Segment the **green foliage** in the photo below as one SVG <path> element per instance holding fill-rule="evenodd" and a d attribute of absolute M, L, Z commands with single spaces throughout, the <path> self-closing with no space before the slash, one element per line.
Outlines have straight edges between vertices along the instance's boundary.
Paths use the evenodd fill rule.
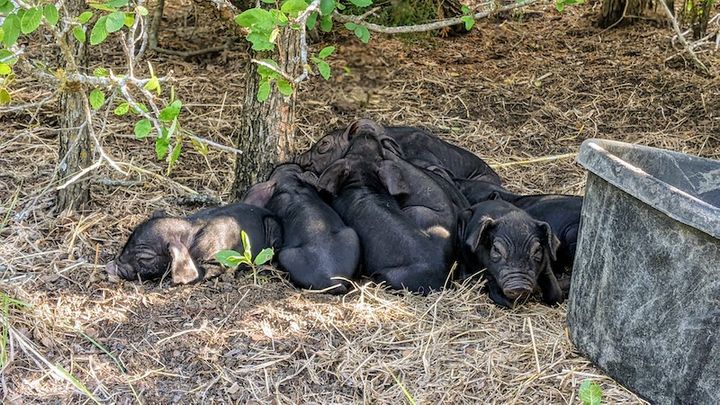
<path fill-rule="evenodd" d="M 180 100 L 175 100 L 164 108 L 161 112 L 160 110 L 159 119 L 163 121 L 170 122 L 177 119 L 182 107 L 182 104 Z"/>
<path fill-rule="evenodd" d="M 585 3 L 585 0 L 555 0 L 555 6 L 558 12 L 563 12 L 566 6 L 575 5 L 580 5 Z"/>
<path fill-rule="evenodd" d="M 243 253 L 232 250 L 221 250 L 214 255 L 215 259 L 222 265 L 235 270 L 240 265 L 248 265 L 253 271 L 253 276 L 256 282 L 257 280 L 257 266 L 260 266 L 270 262 L 274 255 L 274 250 L 271 248 L 266 248 L 260 251 L 254 259 L 252 257 L 251 246 L 249 238 L 245 231 L 241 231 L 241 240 L 243 249 Z"/>
<path fill-rule="evenodd" d="M 256 98 L 259 102 L 263 102 L 267 100 L 269 98 L 270 90 L 271 92 L 271 87 L 269 81 L 265 80 L 260 83 L 258 87 L 258 91 L 256 97 Z"/>
<path fill-rule="evenodd" d="M 114 110 L 114 114 L 119 116 L 123 116 L 127 114 L 129 111 L 129 103 L 125 102 L 123 102 L 117 106 Z"/>
<path fill-rule="evenodd" d="M 0 76 L 6 76 L 12 73 L 12 69 L 10 65 L 5 63 L 0 63 Z"/>
<path fill-rule="evenodd" d="M 135 138 L 139 140 L 143 139 L 149 136 L 149 134 L 152 128 L 152 123 L 147 119 L 143 118 L 135 124 L 134 129 Z"/>
<path fill-rule="evenodd" d="M 101 108 L 105 101 L 105 96 L 104 92 L 96 88 L 92 90 L 89 96 L 89 100 L 91 107 L 95 110 L 97 110 Z"/>
<path fill-rule="evenodd" d="M 58 11 L 55 5 L 53 4 L 49 4 L 45 6 L 43 10 L 43 14 L 46 20 L 51 26 L 55 26 L 59 20 L 59 16 Z"/>
<path fill-rule="evenodd" d="M 351 3 L 357 7 L 362 7 L 360 8 L 367 7 L 373 4 L 372 1 L 373 0 L 350 0 Z"/>
<path fill-rule="evenodd" d="M 101 43 L 107 38 L 108 34 L 106 27 L 107 16 L 103 16 L 98 19 L 95 24 L 91 31 L 90 38 L 90 45 L 96 45 Z"/>
<path fill-rule="evenodd" d="M 77 26 L 73 28 L 72 33 L 74 37 L 78 42 L 83 43 L 86 41 L 86 34 L 83 28 Z"/>
<path fill-rule="evenodd" d="M 465 5 L 463 5 L 461 9 L 463 15 L 461 19 L 464 23 L 465 29 L 470 31 L 475 24 L 475 19 L 474 19 L 470 9 Z"/>
<path fill-rule="evenodd" d="M 345 24 L 345 28 L 355 33 L 356 36 L 364 43 L 368 43 L 370 38 L 370 33 L 368 29 L 364 26 L 360 25 L 350 22 Z"/>
<path fill-rule="evenodd" d="M 586 379 L 581 385 L 579 391 L 579 397 L 583 404 L 584 405 L 600 405 L 602 398 L 602 388 L 596 383 Z"/>
<path fill-rule="evenodd" d="M 125 21 L 125 13 L 117 11 L 108 15 L 105 22 L 105 26 L 107 33 L 111 33 L 119 31 L 124 25 Z"/>
<path fill-rule="evenodd" d="M 10 48 L 11 46 L 15 44 L 21 33 L 21 24 L 20 20 L 16 14 L 9 14 L 5 19 L 3 26 L 3 42 L 6 48 Z"/>
<path fill-rule="evenodd" d="M 85 11 L 79 15 L 77 19 L 79 23 L 84 24 L 86 24 L 92 18 L 93 14 L 93 12 L 89 11 Z"/>
<path fill-rule="evenodd" d="M 282 4 L 280 10 L 284 13 L 294 18 L 307 8 L 307 3 L 303 0 L 285 0 Z"/>
<path fill-rule="evenodd" d="M 35 31 L 40 25 L 43 14 L 42 9 L 38 8 L 31 8 L 27 9 L 21 19 L 21 32 L 24 34 L 29 34 Z"/>

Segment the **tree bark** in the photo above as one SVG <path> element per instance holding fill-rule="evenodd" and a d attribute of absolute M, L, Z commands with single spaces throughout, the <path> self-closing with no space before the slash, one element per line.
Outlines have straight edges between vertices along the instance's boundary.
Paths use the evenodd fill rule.
<path fill-rule="evenodd" d="M 256 96 L 260 78 L 257 72 L 257 63 L 248 63 L 246 70 L 246 83 L 243 116 L 237 140 L 237 146 L 243 153 L 237 155 L 233 191 L 237 199 L 253 184 L 265 180 L 274 166 L 279 163 L 288 161 L 294 152 L 294 137 L 296 128 L 294 118 L 297 87 L 291 96 L 286 98 L 279 93 L 274 82 L 269 98 L 263 102 L 258 102 Z M 301 73 L 299 32 L 286 27 L 282 29 L 276 41 L 276 51 L 271 56 L 249 51 L 251 59 L 259 59 L 270 56 L 278 63 L 280 70 L 286 72 L 292 77 L 296 77 Z"/>
<path fill-rule="evenodd" d="M 699 39 L 705 36 L 707 31 L 707 27 L 711 13 L 710 12 L 715 2 L 712 0 L 684 0 L 681 15 L 681 19 L 684 25 L 691 27 L 694 39 Z"/>
<path fill-rule="evenodd" d="M 62 87 L 60 97 L 59 170 L 60 183 L 63 183 L 92 163 L 92 151 L 84 108 L 84 93 L 86 89 L 81 84 L 68 82 Z M 90 200 L 90 185 L 87 178 L 83 178 L 58 191 L 57 195 L 56 206 L 58 212 L 69 210 L 82 210 Z M 80 44 L 73 37 L 69 29 L 64 39 L 64 45 L 69 49 L 69 54 L 63 54 L 61 64 L 67 74 L 77 73 L 80 69 L 86 70 L 88 62 L 85 44 Z M 81 0 L 67 0 L 64 5 L 71 16 L 77 16 L 86 9 L 85 2 Z"/>
<path fill-rule="evenodd" d="M 630 22 L 633 20 L 632 16 L 639 16 L 643 15 L 643 12 L 652 5 L 652 0 L 603 0 L 602 10 L 599 25 L 603 28 L 605 28 L 617 25 L 622 21 Z M 656 0 L 660 2 L 664 0 Z"/>

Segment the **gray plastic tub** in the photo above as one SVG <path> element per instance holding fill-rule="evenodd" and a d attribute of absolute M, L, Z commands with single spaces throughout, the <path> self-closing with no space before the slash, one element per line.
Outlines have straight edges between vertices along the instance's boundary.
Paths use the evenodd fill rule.
<path fill-rule="evenodd" d="M 569 297 L 568 318 L 571 338 L 578 350 L 620 383 L 651 402 L 665 404 L 720 404 L 720 162 L 659 149 L 591 138 L 583 143 L 577 160 L 588 172 L 581 226 Z"/>

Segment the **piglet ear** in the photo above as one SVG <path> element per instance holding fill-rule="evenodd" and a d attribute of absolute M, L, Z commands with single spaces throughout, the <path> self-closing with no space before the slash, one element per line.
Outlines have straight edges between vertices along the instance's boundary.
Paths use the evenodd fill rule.
<path fill-rule="evenodd" d="M 327 168 L 321 175 L 317 182 L 316 188 L 320 191 L 324 191 L 334 196 L 336 196 L 350 172 L 350 167 L 346 159 L 340 159 Z"/>
<path fill-rule="evenodd" d="M 172 258 L 171 267 L 171 274 L 173 283 L 178 284 L 186 284 L 194 282 L 201 278 L 201 274 L 190 254 L 186 246 L 178 241 L 173 241 L 168 244 L 168 249 Z"/>
<path fill-rule="evenodd" d="M 268 181 L 256 184 L 249 189 L 243 198 L 243 202 L 247 204 L 254 205 L 260 207 L 264 207 L 268 202 L 272 196 L 274 192 L 276 187 L 276 182 L 273 180 Z"/>
<path fill-rule="evenodd" d="M 155 210 L 151 215 L 150 219 L 163 218 L 167 217 L 169 216 L 165 210 L 159 209 L 161 210 Z"/>
<path fill-rule="evenodd" d="M 379 164 L 378 175 L 381 181 L 391 195 L 396 196 L 406 195 L 410 193 L 410 189 L 404 178 L 400 167 L 395 162 L 388 160 L 384 160 Z"/>
<path fill-rule="evenodd" d="M 494 222 L 492 218 L 487 216 L 483 216 L 476 223 L 468 222 L 465 228 L 468 233 L 465 238 L 465 247 L 474 252 L 478 249 L 483 238 L 490 229 Z"/>
<path fill-rule="evenodd" d="M 309 171 L 304 171 L 298 175 L 299 180 L 306 184 L 307 184 L 313 187 L 317 187 L 317 186 L 319 179 L 317 175 L 313 172 Z"/>
<path fill-rule="evenodd" d="M 402 149 L 398 143 L 393 139 L 385 135 L 382 135 L 381 140 L 381 144 L 383 148 L 383 152 L 387 150 L 400 157 L 404 156 Z M 386 155 L 383 153 L 384 157 Z"/>
<path fill-rule="evenodd" d="M 554 262 L 557 258 L 557 251 L 560 245 L 560 241 L 559 240 L 552 230 L 551 226 L 545 222 L 539 222 L 539 226 L 541 233 L 542 238 L 544 239 L 545 243 L 549 250 L 551 258 Z"/>
<path fill-rule="evenodd" d="M 489 194 L 488 199 L 489 200 L 502 200 L 502 197 L 499 191 L 493 191 Z"/>

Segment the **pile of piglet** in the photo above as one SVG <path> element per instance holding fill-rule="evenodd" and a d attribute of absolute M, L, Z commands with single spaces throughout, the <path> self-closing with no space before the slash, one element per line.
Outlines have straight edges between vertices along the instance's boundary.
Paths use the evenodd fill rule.
<path fill-rule="evenodd" d="M 118 257 L 107 265 L 108 274 L 130 280 L 158 279 L 168 272 L 175 284 L 193 283 L 207 277 L 203 266 L 214 261 L 216 252 L 227 249 L 242 250 L 241 229 L 248 234 L 253 256 L 268 246 L 275 250 L 275 263 L 297 287 L 344 294 L 352 287 L 351 281 L 365 277 L 394 289 L 426 294 L 450 286 L 452 281 L 485 279 L 490 298 L 500 306 L 511 307 L 540 291 L 543 302 L 553 304 L 561 302 L 568 291 L 580 220 L 582 197 L 562 195 L 517 195 L 502 187 L 500 178 L 482 159 L 423 130 L 410 127 L 385 127 L 365 118 L 326 135 L 291 163 L 278 164 L 267 180 L 250 188 L 240 203 L 202 210 L 183 218 L 157 213 L 135 228 Z"/>

